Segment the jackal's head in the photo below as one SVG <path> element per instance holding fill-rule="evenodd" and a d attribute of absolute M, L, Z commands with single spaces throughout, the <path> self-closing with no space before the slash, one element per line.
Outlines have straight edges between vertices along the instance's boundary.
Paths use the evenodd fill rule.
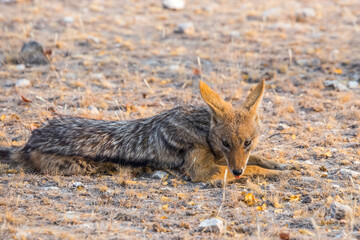
<path fill-rule="evenodd" d="M 200 91 L 203 98 L 210 108 L 211 112 L 211 123 L 209 136 L 209 140 L 215 152 L 221 152 L 226 160 L 230 171 L 237 179 L 244 173 L 251 150 L 255 147 L 260 129 L 260 121 L 257 113 L 257 109 L 264 93 L 265 82 L 263 79 L 249 95 L 242 106 L 238 108 L 234 108 L 230 102 L 224 101 L 221 97 L 202 81 L 200 83 Z"/>

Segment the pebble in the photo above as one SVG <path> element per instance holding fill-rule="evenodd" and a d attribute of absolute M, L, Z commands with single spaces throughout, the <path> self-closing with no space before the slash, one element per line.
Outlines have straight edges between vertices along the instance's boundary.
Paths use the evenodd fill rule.
<path fill-rule="evenodd" d="M 87 107 L 89 108 L 87 109 L 91 112 L 90 113 L 95 115 L 99 114 L 99 111 L 95 106 L 91 105 Z"/>
<path fill-rule="evenodd" d="M 301 202 L 307 204 L 308 203 L 312 203 L 312 198 L 308 195 L 306 195 L 301 198 Z"/>
<path fill-rule="evenodd" d="M 221 233 L 223 232 L 225 227 L 224 225 L 224 221 L 218 218 L 210 218 L 212 219 L 207 219 L 201 222 L 199 226 L 199 231 L 206 232 Z"/>
<path fill-rule="evenodd" d="M 174 10 L 179 10 L 184 9 L 185 5 L 185 0 L 162 0 L 162 4 L 164 8 Z"/>
<path fill-rule="evenodd" d="M 302 180 L 303 182 L 312 183 L 316 182 L 316 179 L 313 177 L 302 177 Z"/>
<path fill-rule="evenodd" d="M 44 187 L 44 190 L 49 191 L 58 191 L 59 189 L 60 188 L 53 186 L 49 186 L 51 187 Z"/>
<path fill-rule="evenodd" d="M 168 174 L 166 172 L 162 171 L 155 171 L 152 175 L 153 178 L 157 179 L 161 179 L 165 178 Z"/>
<path fill-rule="evenodd" d="M 276 20 L 279 16 L 281 11 L 281 8 L 279 7 L 274 7 L 276 8 L 271 8 L 264 11 L 263 10 L 262 17 L 265 22 L 266 21 Z"/>
<path fill-rule="evenodd" d="M 74 17 L 72 16 L 67 16 L 63 18 L 63 22 L 68 23 L 69 23 L 69 24 L 74 22 Z"/>
<path fill-rule="evenodd" d="M 180 66 L 178 65 L 170 65 L 169 68 L 170 71 L 179 71 L 180 70 Z"/>
<path fill-rule="evenodd" d="M 76 188 L 80 187 L 84 187 L 83 183 L 81 182 L 74 182 L 74 184 L 73 182 L 71 186 Z"/>
<path fill-rule="evenodd" d="M 49 62 L 48 58 L 44 55 L 44 51 L 42 45 L 39 43 L 35 41 L 29 41 L 23 45 L 20 53 L 20 57 L 21 61 L 25 63 L 27 65 L 44 65 L 49 63 Z"/>
<path fill-rule="evenodd" d="M 291 126 L 286 125 L 288 124 L 283 123 L 279 123 L 277 129 L 278 130 L 283 130 L 291 128 L 289 127 Z"/>
<path fill-rule="evenodd" d="M 15 86 L 18 87 L 22 88 L 20 87 L 26 88 L 24 87 L 29 87 L 31 83 L 30 82 L 29 80 L 25 79 L 18 79 L 16 82 Z"/>
<path fill-rule="evenodd" d="M 230 34 L 231 37 L 234 38 L 239 38 L 241 35 L 239 31 L 231 31 Z"/>
<path fill-rule="evenodd" d="M 309 161 L 311 160 L 308 160 L 304 161 L 304 163 L 309 165 L 313 165 L 313 162 Z"/>
<path fill-rule="evenodd" d="M 348 83 L 348 87 L 352 89 L 354 88 L 358 88 L 359 87 L 359 83 L 356 81 L 349 81 Z"/>
<path fill-rule="evenodd" d="M 348 88 L 343 84 L 336 80 L 328 80 L 324 81 L 324 86 L 327 87 L 331 87 L 335 89 L 337 89 L 341 91 L 347 90 Z"/>
<path fill-rule="evenodd" d="M 21 71 L 24 70 L 25 70 L 25 65 L 23 64 L 20 64 L 16 65 L 16 68 Z"/>
<path fill-rule="evenodd" d="M 339 173 L 341 176 L 341 177 L 346 179 L 351 177 L 352 178 L 359 178 L 360 176 L 360 172 L 355 171 L 348 169 L 341 169 L 339 172 Z"/>
<path fill-rule="evenodd" d="M 308 19 L 310 19 L 316 17 L 316 13 L 314 9 L 312 8 L 304 8 L 296 10 L 295 14 L 297 22 L 298 21 L 304 21 Z"/>
<path fill-rule="evenodd" d="M 186 22 L 178 24 L 177 29 L 173 32 L 177 33 L 182 34 L 193 34 L 195 31 L 195 27 L 193 23 L 194 22 Z"/>
<path fill-rule="evenodd" d="M 330 213 L 331 217 L 336 219 L 339 220 L 344 219 L 351 214 L 352 210 L 350 206 L 342 204 L 336 201 L 335 201 L 330 204 Z"/>

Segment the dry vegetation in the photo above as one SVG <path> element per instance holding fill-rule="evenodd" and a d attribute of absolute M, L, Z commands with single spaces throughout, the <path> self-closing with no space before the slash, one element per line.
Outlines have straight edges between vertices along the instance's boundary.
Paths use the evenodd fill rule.
<path fill-rule="evenodd" d="M 0 146 L 23 145 L 32 130 L 42 123 L 46 118 L 61 114 L 107 119 L 128 119 L 150 116 L 179 104 L 199 102 L 198 81 L 202 78 L 236 105 L 255 83 L 264 77 L 267 81 L 267 89 L 262 106 L 263 132 L 256 154 L 301 166 L 301 175 L 288 179 L 250 179 L 224 187 L 190 183 L 171 174 L 166 180 L 160 180 L 144 175 L 134 178 L 126 168 L 119 175 L 94 177 L 86 176 L 67 177 L 5 172 L 0 175 L 0 239 L 139 239 L 248 238 L 274 239 L 290 235 L 291 239 L 360 239 L 360 177 L 355 175 L 360 173 L 360 88 L 342 89 L 325 86 L 325 81 L 332 80 L 347 86 L 349 81 L 358 81 L 360 73 L 360 2 L 356 0 L 295 1 L 291 0 L 248 1 L 230 0 L 206 1 L 196 0 L 188 2 L 184 10 L 174 11 L 163 9 L 159 0 L 143 1 L 30 1 L 24 1 L 0 1 Z M 26 67 L 12 60 L 23 44 L 32 39 L 40 42 L 50 55 L 50 65 Z M 211 216 L 219 216 L 227 222 L 226 231 L 220 235 L 198 231 L 199 222 Z M 330 216 L 329 207 L 334 200 L 351 207 L 351 212 L 344 219 L 338 220 Z M 197 29 L 191 34 L 173 33 L 178 23 L 192 21 Z M 306 7 L 313 8 L 316 16 L 300 17 L 295 11 Z M 30 80 L 30 87 L 17 87 L 14 83 L 23 78 Z"/>

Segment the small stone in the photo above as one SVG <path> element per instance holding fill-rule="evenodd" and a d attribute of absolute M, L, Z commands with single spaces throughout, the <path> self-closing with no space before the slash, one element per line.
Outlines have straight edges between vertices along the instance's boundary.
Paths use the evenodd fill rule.
<path fill-rule="evenodd" d="M 278 189 L 272 184 L 268 184 L 267 189 L 267 190 L 274 191 Z"/>
<path fill-rule="evenodd" d="M 169 175 L 165 172 L 161 171 L 155 171 L 152 175 L 153 178 L 158 179 L 163 179 Z"/>
<path fill-rule="evenodd" d="M 25 69 L 25 65 L 23 64 L 20 64 L 16 65 L 16 68 L 20 71 L 26 70 Z"/>
<path fill-rule="evenodd" d="M 330 213 L 331 217 L 336 219 L 339 220 L 344 219 L 351 214 L 352 210 L 350 206 L 342 204 L 336 201 L 335 201 L 330 204 Z"/>
<path fill-rule="evenodd" d="M 264 11 L 263 10 L 262 17 L 264 21 L 270 21 L 275 20 L 279 17 L 281 10 L 281 8 L 279 7 L 274 7 L 276 8 L 271 8 Z"/>
<path fill-rule="evenodd" d="M 87 109 L 91 112 L 90 113 L 95 115 L 99 114 L 99 111 L 95 106 L 91 105 L 87 107 L 89 108 Z"/>
<path fill-rule="evenodd" d="M 231 30 L 230 35 L 232 38 L 237 38 L 241 36 L 240 32 L 238 31 L 232 31 Z"/>
<path fill-rule="evenodd" d="M 223 232 L 225 227 L 224 225 L 224 221 L 218 218 L 210 218 L 212 219 L 207 219 L 201 222 L 199 226 L 199 231 L 206 232 L 222 233 Z"/>
<path fill-rule="evenodd" d="M 327 80 L 325 81 L 324 82 L 324 86 L 327 87 L 333 87 L 339 82 L 335 80 Z"/>
<path fill-rule="evenodd" d="M 63 18 L 63 22 L 66 23 L 68 23 L 69 24 L 74 22 L 74 17 L 72 16 L 67 16 Z"/>
<path fill-rule="evenodd" d="M 180 66 L 178 65 L 170 65 L 169 68 L 170 71 L 175 71 L 176 72 L 180 70 Z"/>
<path fill-rule="evenodd" d="M 302 197 L 301 200 L 302 203 L 311 203 L 312 202 L 312 198 L 308 195 L 306 195 Z"/>
<path fill-rule="evenodd" d="M 303 182 L 312 183 L 316 182 L 316 179 L 313 177 L 302 177 L 302 180 Z"/>
<path fill-rule="evenodd" d="M 349 89 L 343 84 L 336 80 L 328 80 L 324 81 L 324 83 L 325 88 L 326 87 L 330 87 L 334 89 L 336 89 L 340 91 L 344 91 Z"/>
<path fill-rule="evenodd" d="M 23 45 L 20 53 L 20 57 L 21 61 L 25 63 L 27 65 L 44 65 L 49 63 L 49 59 L 45 56 L 43 48 L 41 44 L 35 41 L 29 41 Z"/>
<path fill-rule="evenodd" d="M 179 10 L 184 9 L 185 5 L 185 0 L 162 0 L 162 4 L 164 8 L 174 10 Z"/>
<path fill-rule="evenodd" d="M 31 83 L 30 82 L 29 80 L 25 79 L 18 79 L 16 82 L 15 86 L 18 87 L 22 87 L 26 88 L 24 87 L 29 87 Z"/>
<path fill-rule="evenodd" d="M 341 91 L 344 91 L 349 89 L 344 85 L 345 84 L 340 83 L 337 84 L 337 89 Z"/>
<path fill-rule="evenodd" d="M 213 14 L 216 8 L 218 8 L 218 5 L 216 4 L 209 4 L 207 5 L 202 7 L 202 9 L 205 13 L 209 14 Z"/>
<path fill-rule="evenodd" d="M 296 18 L 296 21 L 304 21 L 308 19 L 310 19 L 316 17 L 316 13 L 314 9 L 312 8 L 304 8 L 296 10 L 295 14 Z"/>
<path fill-rule="evenodd" d="M 313 165 L 313 162 L 309 161 L 311 160 L 308 160 L 304 161 L 304 163 L 309 165 Z"/>
<path fill-rule="evenodd" d="M 348 83 L 348 87 L 352 89 L 354 88 L 358 88 L 359 86 L 358 82 L 356 81 L 349 81 Z"/>
<path fill-rule="evenodd" d="M 193 23 L 191 22 L 183 22 L 185 23 L 180 23 L 177 27 L 177 29 L 173 32 L 177 33 L 182 34 L 193 34 L 195 32 L 195 28 Z"/>
<path fill-rule="evenodd" d="M 44 190 L 49 191 L 58 191 L 59 189 L 60 188 L 53 186 L 49 186 L 51 187 L 44 187 Z"/>
<path fill-rule="evenodd" d="M 360 176 L 360 172 L 355 171 L 348 169 L 341 169 L 339 172 L 341 178 L 345 179 L 352 178 L 359 178 Z"/>
<path fill-rule="evenodd" d="M 84 187 L 83 183 L 79 182 L 74 182 L 74 184 L 73 182 L 71 186 L 76 188 L 83 187 Z"/>
<path fill-rule="evenodd" d="M 277 130 L 283 130 L 291 128 L 289 127 L 291 126 L 286 125 L 288 124 L 283 123 L 279 123 L 278 126 Z"/>

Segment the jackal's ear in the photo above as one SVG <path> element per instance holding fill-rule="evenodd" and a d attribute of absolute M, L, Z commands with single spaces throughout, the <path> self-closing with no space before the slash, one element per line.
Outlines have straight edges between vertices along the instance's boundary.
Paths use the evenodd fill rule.
<path fill-rule="evenodd" d="M 265 80 L 261 80 L 259 84 L 256 87 L 249 95 L 246 99 L 244 104 L 245 108 L 246 108 L 252 112 L 256 112 L 257 109 L 262 99 L 263 93 L 264 95 L 265 84 Z"/>
<path fill-rule="evenodd" d="M 231 111 L 232 107 L 231 103 L 225 101 L 214 91 L 206 84 L 202 81 L 200 81 L 199 86 L 201 95 L 204 100 L 212 110 L 214 114 L 218 117 L 222 117 L 226 112 Z"/>

